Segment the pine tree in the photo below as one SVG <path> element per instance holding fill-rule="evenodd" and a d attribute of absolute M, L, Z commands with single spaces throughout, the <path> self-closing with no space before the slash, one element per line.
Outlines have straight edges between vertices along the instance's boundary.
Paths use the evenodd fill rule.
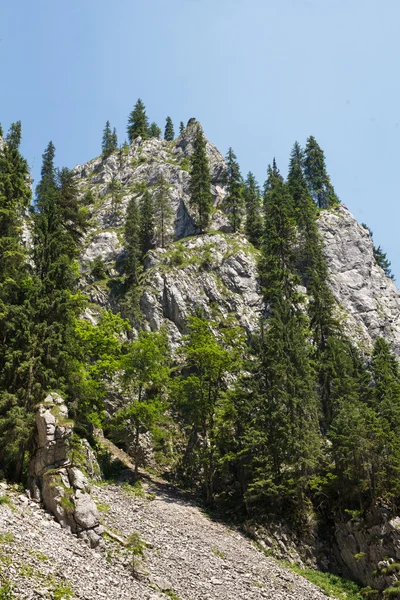
<path fill-rule="evenodd" d="M 169 116 L 166 119 L 166 124 L 164 134 L 164 139 L 167 141 L 173 141 L 175 136 L 174 131 L 172 120 Z"/>
<path fill-rule="evenodd" d="M 148 119 L 146 114 L 145 107 L 141 99 L 139 98 L 133 110 L 129 115 L 127 131 L 129 143 L 131 144 L 136 138 L 140 136 L 144 140 L 148 138 L 149 134 L 149 126 Z"/>
<path fill-rule="evenodd" d="M 323 253 L 323 243 L 317 227 L 317 209 L 307 185 L 303 172 L 304 156 L 299 145 L 296 141 L 291 154 L 288 177 L 288 187 L 292 197 L 297 225 L 300 234 L 299 255 L 299 265 L 309 296 L 307 310 L 310 320 L 310 327 L 317 360 L 317 379 L 319 383 L 319 394 L 323 411 L 325 427 L 332 420 L 334 397 L 333 381 L 335 371 L 344 369 L 336 361 L 346 357 L 346 352 L 344 348 L 339 352 L 336 345 L 344 343 L 338 322 L 334 315 L 335 309 L 335 302 L 329 286 L 329 279 L 327 266 Z M 335 342 L 327 343 L 331 337 L 335 338 Z"/>
<path fill-rule="evenodd" d="M 314 200 L 320 209 L 326 209 L 339 203 L 339 200 L 330 181 L 326 169 L 324 153 L 313 136 L 310 136 L 307 141 L 304 158 L 304 172 L 306 180 Z"/>
<path fill-rule="evenodd" d="M 113 149 L 116 149 L 118 146 L 118 138 L 116 129 L 114 126 L 111 138 Z"/>
<path fill-rule="evenodd" d="M 243 182 L 236 156 L 231 148 L 229 148 L 226 158 L 226 167 L 225 178 L 227 190 L 227 194 L 223 203 L 224 209 L 227 213 L 233 228 L 233 232 L 237 232 L 240 228 L 244 209 L 243 186 Z"/>
<path fill-rule="evenodd" d="M 249 240 L 255 247 L 260 248 L 262 239 L 263 229 L 263 225 L 261 203 L 261 196 L 260 189 L 254 177 L 253 173 L 249 172 L 246 179 L 243 190 L 243 194 L 246 210 L 246 216 L 245 229 L 246 235 Z"/>
<path fill-rule="evenodd" d="M 378 337 L 375 342 L 372 355 L 371 367 L 374 384 L 372 404 L 380 426 L 375 432 L 374 441 L 379 443 L 374 449 L 377 463 L 371 477 L 373 497 L 381 496 L 385 497 L 398 498 L 400 493 L 400 366 L 387 341 Z"/>
<path fill-rule="evenodd" d="M 149 128 L 149 138 L 160 138 L 162 133 L 161 130 L 155 122 L 152 122 Z"/>
<path fill-rule="evenodd" d="M 85 229 L 85 211 L 80 209 L 78 199 L 78 189 L 74 173 L 66 169 L 58 173 L 54 166 L 55 146 L 50 142 L 43 156 L 42 177 L 36 191 L 36 200 L 34 210 L 33 256 L 39 283 L 36 304 L 40 326 L 38 337 L 38 356 L 36 374 L 36 379 L 41 389 L 40 395 L 51 388 L 66 392 L 70 383 L 72 358 L 76 353 L 74 330 L 74 322 L 82 307 L 83 300 L 77 292 L 78 274 L 75 264 Z"/>
<path fill-rule="evenodd" d="M 258 354 L 258 360 L 252 393 L 253 403 L 249 425 L 245 434 L 246 448 L 252 474 L 247 493 L 248 500 L 260 496 L 274 503 L 278 497 L 288 500 L 302 513 L 306 504 L 306 492 L 309 481 L 317 465 L 319 453 L 318 402 L 315 389 L 307 320 L 302 307 L 302 298 L 298 291 L 299 279 L 296 272 L 295 223 L 293 216 L 293 201 L 274 161 L 265 186 L 264 204 L 265 210 L 265 227 L 260 272 L 267 314 L 266 323 L 262 326 Z"/>
<path fill-rule="evenodd" d="M 21 480 L 25 454 L 32 436 L 34 419 L 32 409 L 33 403 L 29 393 L 29 372 L 31 365 L 28 357 L 33 341 L 31 334 L 33 323 L 29 300 L 29 295 L 32 285 L 22 237 L 23 214 L 30 202 L 29 172 L 27 162 L 21 155 L 19 149 L 21 138 L 21 122 L 12 123 L 10 130 L 0 151 L 0 340 L 0 472 L 17 481 Z"/>
<path fill-rule="evenodd" d="M 189 190 L 190 194 L 190 203 L 196 213 L 198 226 L 203 233 L 206 230 L 210 220 L 212 205 L 212 198 L 210 172 L 206 150 L 206 142 L 201 128 L 198 124 L 196 132 L 193 147 L 193 153 L 191 157 L 190 184 Z"/>
<path fill-rule="evenodd" d="M 103 158 L 106 158 L 112 154 L 116 149 L 118 144 L 116 131 L 115 127 L 111 132 L 110 122 L 107 120 L 105 128 L 103 132 L 102 145 L 102 154 Z"/>
<path fill-rule="evenodd" d="M 183 121 L 180 121 L 180 125 L 179 130 L 180 135 L 184 132 L 185 128 Z"/>
<path fill-rule="evenodd" d="M 147 188 L 140 201 L 139 215 L 140 227 L 139 238 L 140 236 L 140 249 L 142 260 L 149 250 L 154 247 L 155 231 L 155 215 L 154 202 L 151 194 Z"/>
<path fill-rule="evenodd" d="M 376 247 L 374 243 L 373 248 L 373 254 L 376 262 L 384 271 L 386 276 L 394 280 L 394 276 L 391 271 L 391 263 L 387 257 L 387 254 L 382 250 L 381 246 Z M 371 229 L 364 223 L 362 223 L 362 227 L 364 227 L 369 233 L 372 241 L 373 239 L 373 233 Z"/>
<path fill-rule="evenodd" d="M 158 180 L 155 188 L 154 201 L 155 227 L 156 239 L 161 248 L 165 248 L 173 214 L 170 202 L 170 192 L 169 185 L 163 176 L 161 175 Z"/>

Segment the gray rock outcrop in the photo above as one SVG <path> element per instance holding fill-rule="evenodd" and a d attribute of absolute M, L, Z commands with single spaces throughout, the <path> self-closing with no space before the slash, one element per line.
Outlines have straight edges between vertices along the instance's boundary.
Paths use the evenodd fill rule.
<path fill-rule="evenodd" d="M 394 582 L 400 580 L 400 517 L 393 518 L 388 510 L 377 508 L 366 515 L 363 520 L 355 518 L 345 521 L 337 521 L 335 525 L 336 552 L 345 574 L 364 585 L 382 591 L 393 585 Z"/>
<path fill-rule="evenodd" d="M 377 265 L 373 253 L 373 243 L 368 231 L 360 225 L 343 204 L 335 209 L 322 212 L 319 221 L 319 227 L 324 243 L 325 253 L 333 292 L 343 315 L 347 332 L 365 352 L 369 352 L 376 337 L 381 336 L 387 339 L 396 355 L 400 358 L 400 294 L 393 280 L 386 276 L 382 268 Z"/>
<path fill-rule="evenodd" d="M 55 517 L 62 527 L 68 528 L 88 543 L 92 548 L 99 545 L 103 531 L 96 506 L 91 497 L 88 479 L 75 463 L 84 461 L 94 475 L 99 475 L 99 469 L 94 457 L 87 444 L 73 438 L 73 422 L 68 419 L 68 410 L 63 400 L 59 395 L 52 393 L 47 396 L 43 403 L 38 406 L 36 414 L 36 448 L 32 456 L 29 470 L 31 493 L 34 500 L 41 502 Z"/>
<path fill-rule="evenodd" d="M 258 253 L 245 237 L 239 234 L 227 235 L 217 233 L 189 238 L 173 246 L 167 250 L 158 250 L 149 253 L 146 264 L 145 290 L 141 300 L 141 307 L 151 329 L 158 329 L 163 325 L 167 327 L 173 345 L 177 343 L 185 329 L 186 320 L 195 308 L 199 309 L 212 320 L 223 321 L 227 320 L 249 332 L 254 330 L 258 323 L 262 307 L 261 291 L 257 277 L 257 257 Z"/>

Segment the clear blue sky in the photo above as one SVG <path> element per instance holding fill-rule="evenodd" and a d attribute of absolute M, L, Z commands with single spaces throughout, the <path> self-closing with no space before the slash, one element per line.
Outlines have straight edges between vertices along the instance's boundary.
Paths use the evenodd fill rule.
<path fill-rule="evenodd" d="M 177 130 L 180 119 L 199 118 L 209 139 L 225 154 L 230 145 L 236 152 L 244 174 L 251 169 L 262 183 L 274 155 L 282 173 L 286 175 L 289 153 L 295 139 L 303 145 L 310 134 L 315 136 L 324 150 L 331 179 L 340 198 L 360 221 L 365 221 L 374 231 L 375 242 L 383 246 L 400 281 L 399 173 L 400 123 L 400 2 L 396 0 L 13 0 L 0 3 L 0 120 L 6 129 L 13 120 L 23 120 L 23 149 L 37 182 L 42 153 L 50 138 L 56 144 L 58 165 L 71 167 L 99 154 L 103 127 L 108 118 L 124 140 L 127 117 L 138 97 L 144 100 L 149 117 L 164 128 L 165 116 L 171 115 Z"/>

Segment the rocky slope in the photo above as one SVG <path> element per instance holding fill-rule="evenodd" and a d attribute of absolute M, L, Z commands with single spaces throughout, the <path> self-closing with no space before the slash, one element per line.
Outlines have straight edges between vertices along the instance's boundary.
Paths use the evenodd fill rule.
<path fill-rule="evenodd" d="M 72 535 L 36 504 L 4 484 L 0 484 L 0 497 L 4 499 L 0 505 L 0 572 L 12 582 L 15 597 L 24 600 L 37 600 L 45 598 L 96 600 L 107 598 L 114 600 L 154 600 L 168 597 L 183 600 L 254 600 L 262 598 L 273 600 L 324 600 L 325 594 L 306 580 L 283 567 L 261 553 L 237 531 L 221 524 L 210 521 L 194 503 L 163 482 L 149 480 L 145 487 L 145 497 L 134 497 L 135 489 L 128 486 L 92 487 L 92 492 L 102 512 L 104 525 L 108 528 L 112 537 L 106 537 L 103 548 L 91 551 L 84 541 Z M 132 533 L 146 544 L 143 557 L 135 559 L 136 579 L 132 574 L 132 552 L 123 545 Z"/>

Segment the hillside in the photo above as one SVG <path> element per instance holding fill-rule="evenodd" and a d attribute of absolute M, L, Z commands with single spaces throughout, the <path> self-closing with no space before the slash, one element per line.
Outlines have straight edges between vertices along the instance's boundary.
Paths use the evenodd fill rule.
<path fill-rule="evenodd" d="M 232 148 L 225 157 L 206 139 L 199 123 L 192 118 L 177 139 L 166 141 L 145 131 L 118 148 L 114 140 L 108 152 L 72 170 L 55 168 L 55 149 L 51 141 L 43 156 L 42 178 L 32 207 L 28 165 L 19 153 L 20 123 L 15 124 L 0 145 L 0 215 L 3 264 L 0 268 L 0 332 L 4 341 L 0 355 L 0 477 L 25 484 L 26 497 L 4 482 L 0 506 L 3 582 L 10 581 L 18 598 L 83 597 L 143 598 L 169 597 L 178 600 L 248 598 L 321 598 L 321 591 L 268 556 L 311 568 L 311 581 L 328 582 L 330 575 L 315 574 L 318 568 L 356 581 L 350 597 L 359 600 L 358 583 L 366 597 L 396 597 L 400 588 L 399 546 L 400 443 L 400 296 L 381 250 L 374 247 L 371 232 L 359 223 L 339 200 L 327 174 L 323 152 L 311 135 L 304 150 L 295 143 L 286 181 L 273 160 L 262 192 L 251 172 L 244 180 Z M 128 469 L 114 471 L 116 455 Z M 345 582 L 334 591 L 346 599 Z M 210 521 L 202 507 L 222 520 Z"/>
<path fill-rule="evenodd" d="M 10 499 L 10 506 L 3 504 L 0 508 L 0 556 L 2 575 L 11 579 L 16 597 L 22 600 L 36 600 L 44 598 L 97 600 L 101 598 L 111 598 L 115 600 L 152 600 L 170 598 L 185 600 L 230 600 L 234 597 L 244 600 L 261 598 L 279 600 L 321 600 L 327 596 L 309 582 L 279 565 L 256 549 L 239 531 L 211 521 L 190 499 L 165 483 L 152 481 L 150 477 L 143 487 L 148 498 L 134 497 L 127 488 L 115 485 L 108 487 L 93 486 L 92 493 L 102 511 L 104 525 L 125 542 L 131 534 L 138 534 L 146 544 L 144 555 L 140 560 L 140 581 L 131 574 L 131 553 L 117 542 L 106 536 L 102 550 L 90 550 L 85 543 L 61 528 L 49 515 L 24 496 L 2 487 L 1 493 Z"/>

